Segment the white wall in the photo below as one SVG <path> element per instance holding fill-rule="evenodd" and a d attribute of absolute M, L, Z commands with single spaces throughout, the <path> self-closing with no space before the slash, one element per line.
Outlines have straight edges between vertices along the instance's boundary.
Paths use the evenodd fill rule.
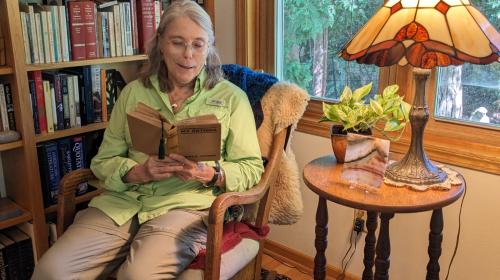
<path fill-rule="evenodd" d="M 460 243 L 449 279 L 458 280 L 468 280 L 475 279 L 488 280 L 499 279 L 500 271 L 500 242 L 498 238 L 500 214 L 497 207 L 500 200 L 500 176 L 484 173 L 463 168 L 456 168 L 465 177 L 467 184 L 467 192 L 462 212 L 462 225 Z M 391 257 L 390 278 L 404 280 L 425 279 L 426 267 L 428 259 L 427 251 L 429 227 L 431 212 L 414 214 L 397 214 L 391 221 L 390 227 L 391 245 Z M 304 215 L 297 224 L 290 226 L 272 226 L 269 239 L 313 257 L 315 256 L 314 239 L 315 215 L 318 199 L 316 194 L 311 191 L 302 183 L 301 187 L 304 201 Z M 353 209 L 328 202 L 329 222 L 328 246 L 326 253 L 328 264 L 338 267 L 349 245 L 349 236 L 352 225 Z M 317 157 L 332 153 L 329 139 L 296 132 L 291 142 L 300 170 L 310 161 Z M 440 259 L 441 271 L 441 280 L 445 277 L 447 268 L 454 248 L 458 225 L 459 200 L 444 209 L 443 251 Z M 360 276 L 363 270 L 362 257 L 365 235 L 363 234 L 347 272 Z"/>
<path fill-rule="evenodd" d="M 236 53 L 235 30 L 235 0 L 215 0 L 215 28 L 216 46 L 218 50 L 221 57 L 222 63 L 226 64 L 235 63 L 236 61 Z"/>

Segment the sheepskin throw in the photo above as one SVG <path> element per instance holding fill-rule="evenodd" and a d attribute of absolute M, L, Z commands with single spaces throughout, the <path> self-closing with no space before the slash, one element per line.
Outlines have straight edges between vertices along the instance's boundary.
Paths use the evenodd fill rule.
<path fill-rule="evenodd" d="M 278 82 L 271 87 L 263 97 L 261 102 L 264 115 L 263 121 L 257 132 L 259 140 L 261 151 L 263 157 L 268 157 L 271 148 L 273 133 L 276 134 L 292 124 L 292 133 L 305 110 L 310 97 L 307 92 L 294 84 L 285 82 Z M 275 224 L 292 224 L 298 221 L 303 212 L 303 205 L 300 187 L 300 180 L 298 166 L 290 144 L 292 134 L 290 134 L 286 151 L 283 151 L 282 159 L 274 188 L 276 188 L 276 193 L 271 205 L 269 222 Z"/>

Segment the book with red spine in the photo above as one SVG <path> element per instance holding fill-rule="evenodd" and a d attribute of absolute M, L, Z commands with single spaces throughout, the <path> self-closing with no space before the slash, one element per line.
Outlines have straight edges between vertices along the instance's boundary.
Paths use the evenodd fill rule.
<path fill-rule="evenodd" d="M 85 29 L 84 33 L 85 35 L 85 41 L 86 59 L 92 59 L 97 58 L 97 40 L 95 18 L 95 9 L 96 11 L 95 3 L 91 1 L 83 1 L 82 4 L 83 13 L 83 17 Z"/>
<path fill-rule="evenodd" d="M 83 2 L 78 2 L 72 1 L 67 3 L 68 7 L 70 33 L 71 45 L 71 54 L 73 60 L 86 60 L 86 43 L 85 36 L 86 32 L 84 19 Z"/>
<path fill-rule="evenodd" d="M 47 133 L 47 122 L 46 117 L 45 100 L 43 88 L 43 83 L 42 74 L 40 70 L 36 70 L 38 71 L 29 72 L 30 78 L 34 81 L 35 85 L 36 102 L 36 106 L 38 113 L 39 124 L 40 130 L 43 133 Z"/>
<path fill-rule="evenodd" d="M 138 29 L 137 27 L 139 38 L 139 47 L 140 53 L 146 53 L 147 44 L 151 38 L 155 35 L 156 28 L 155 23 L 155 0 L 137 0 L 137 23 Z"/>

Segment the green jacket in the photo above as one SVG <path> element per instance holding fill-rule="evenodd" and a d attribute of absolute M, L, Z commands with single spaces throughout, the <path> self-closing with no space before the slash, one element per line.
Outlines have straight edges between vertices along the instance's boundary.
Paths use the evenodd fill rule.
<path fill-rule="evenodd" d="M 202 71 L 196 80 L 194 94 L 188 98 L 180 111 L 174 114 L 167 94 L 160 90 L 157 76 L 149 77 L 154 88 L 147 88 L 138 80 L 132 82 L 125 87 L 115 105 L 101 145 L 97 154 L 92 160 L 90 168 L 97 177 L 104 182 L 104 192 L 90 202 L 89 206 L 99 208 L 119 225 L 124 224 L 137 213 L 140 224 L 176 208 L 186 208 L 197 210 L 208 209 L 219 191 L 205 187 L 202 183 L 195 181 L 183 182 L 175 176 L 161 181 L 139 184 L 124 183 L 121 179 L 134 165 L 145 162 L 148 156 L 134 149 L 130 137 L 126 115 L 130 111 L 134 109 L 137 103 L 141 102 L 157 110 L 171 123 L 190 117 L 211 113 L 215 114 L 221 124 L 221 166 L 224 171 L 226 183 L 225 191 L 238 192 L 247 190 L 259 181 L 264 170 L 252 111 L 246 94 L 235 85 L 226 80 L 221 81 L 210 91 L 202 87 L 206 78 L 206 72 Z M 152 145 L 157 145 L 158 139 L 152 139 Z M 206 162 L 211 166 L 215 162 Z"/>

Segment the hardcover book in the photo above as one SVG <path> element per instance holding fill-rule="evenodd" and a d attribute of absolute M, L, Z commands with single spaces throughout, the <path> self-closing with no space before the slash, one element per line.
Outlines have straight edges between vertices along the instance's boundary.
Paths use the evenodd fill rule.
<path fill-rule="evenodd" d="M 169 123 L 154 109 L 140 102 L 135 109 L 127 114 L 127 118 L 129 126 L 130 135 L 134 149 L 150 155 L 157 155 L 159 151 L 160 141 L 162 137 L 162 121 L 163 123 L 163 136 L 165 139 L 164 150 L 166 154 L 174 153 L 179 154 L 193 161 L 214 161 L 220 159 L 221 131 L 221 126 L 214 114 L 207 115 L 203 115 L 185 119 L 173 124 Z"/>

